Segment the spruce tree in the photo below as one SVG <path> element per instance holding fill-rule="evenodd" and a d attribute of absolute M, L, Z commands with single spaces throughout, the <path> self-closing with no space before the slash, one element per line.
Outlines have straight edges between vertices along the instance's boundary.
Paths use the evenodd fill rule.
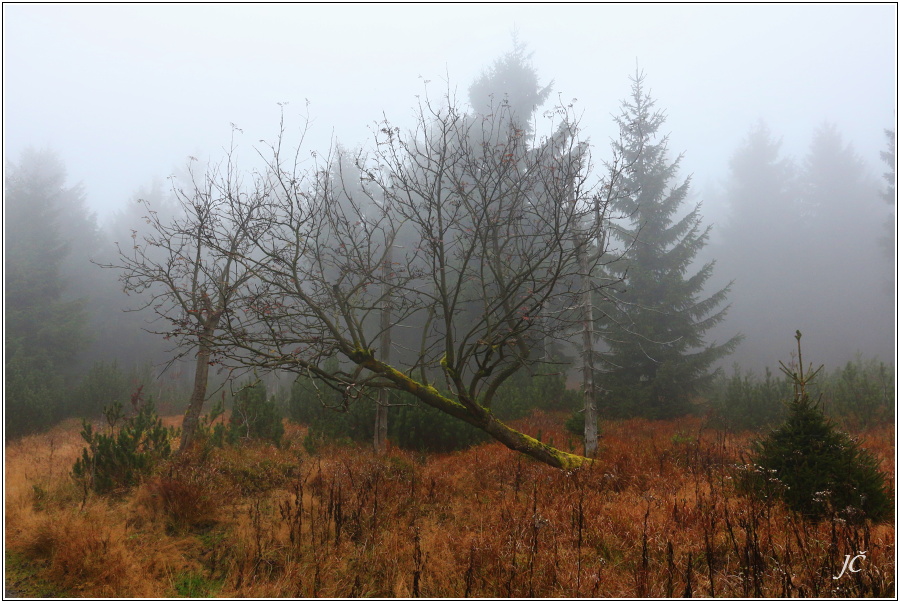
<path fill-rule="evenodd" d="M 763 440 L 755 443 L 751 464 L 743 476 L 743 484 L 757 494 L 768 493 L 773 483 L 779 486 L 774 491 L 791 509 L 813 519 L 822 519 L 834 515 L 849 521 L 868 519 L 879 521 L 887 518 L 892 508 L 884 474 L 880 470 L 878 460 L 847 434 L 836 429 L 808 393 L 808 386 L 821 369 L 804 369 L 800 344 L 801 334 L 798 330 L 795 336 L 798 347 L 798 368 L 781 365 L 781 369 L 794 383 L 794 396 L 788 407 L 788 417 L 784 423 Z"/>
<path fill-rule="evenodd" d="M 878 184 L 861 157 L 834 124 L 825 123 L 816 129 L 801 165 L 799 199 L 801 221 L 791 236 L 799 243 L 797 252 L 788 263 L 792 272 L 783 276 L 783 286 L 791 291 L 789 323 L 783 325 L 809 332 L 823 362 L 833 365 L 843 364 L 852 357 L 852 351 L 861 347 L 882 357 L 891 357 L 895 342 L 885 324 L 890 324 L 895 312 L 889 298 L 876 293 L 884 281 L 883 255 L 875 235 L 882 222 L 882 206 L 879 199 Z"/>
<path fill-rule="evenodd" d="M 731 352 L 741 339 L 736 335 L 721 345 L 705 343 L 704 333 L 725 318 L 727 307 L 719 309 L 730 290 L 730 285 L 704 298 L 703 287 L 713 270 L 714 262 L 707 263 L 692 275 L 689 271 L 694 257 L 707 242 L 710 227 L 702 227 L 699 203 L 684 215 L 681 211 L 690 188 L 690 178 L 677 182 L 681 154 L 671 162 L 668 155 L 668 138 L 659 132 L 666 119 L 644 87 L 644 75 L 638 72 L 632 79 L 631 96 L 622 103 L 622 112 L 615 120 L 620 130 L 620 139 L 612 145 L 626 167 L 620 180 L 622 189 L 613 201 L 613 211 L 628 218 L 613 229 L 613 235 L 623 248 L 624 261 L 609 265 L 609 276 L 622 279 L 624 291 L 613 299 L 607 294 L 600 305 L 601 337 L 609 348 L 598 356 L 605 374 L 600 381 L 606 392 L 600 404 L 608 414 L 638 414 L 653 418 L 677 416 L 689 411 L 691 398 L 709 381 L 711 364 Z"/>
<path fill-rule="evenodd" d="M 5 322 L 5 383 L 6 437 L 14 437 L 42 429 L 65 415 L 67 411 L 63 406 L 65 381 L 74 379 L 81 350 L 86 343 L 85 329 L 86 317 L 84 300 L 74 299 L 64 268 L 74 240 L 73 225 L 84 205 L 84 194 L 80 187 L 66 187 L 66 170 L 56 155 L 49 151 L 27 150 L 18 163 L 8 162 L 5 180 Z"/>
<path fill-rule="evenodd" d="M 717 268 L 736 280 L 729 296 L 735 303 L 729 314 L 729 325 L 747 335 L 734 359 L 743 367 L 761 371 L 764 367 L 760 359 L 767 358 L 780 344 L 780 334 L 800 326 L 793 310 L 796 306 L 797 288 L 793 285 L 797 275 L 790 262 L 783 261 L 806 253 L 796 235 L 800 226 L 798 169 L 793 160 L 784 155 L 781 139 L 760 120 L 750 130 L 732 154 L 724 184 L 724 204 L 729 208 L 728 217 L 717 230 L 720 239 L 711 246 L 712 256 L 718 259 Z M 765 233 L 765 244 L 761 244 L 761 233 Z"/>
<path fill-rule="evenodd" d="M 536 203 L 535 197 L 547 195 L 541 183 L 533 182 L 535 157 L 547 157 L 550 148 L 565 149 L 564 140 L 574 140 L 575 132 L 565 119 L 555 123 L 555 130 L 550 137 L 537 136 L 535 126 L 540 116 L 539 110 L 550 98 L 554 81 L 544 84 L 532 60 L 533 54 L 514 32 L 511 49 L 497 58 L 476 77 L 468 88 L 468 100 L 472 111 L 461 117 L 465 126 L 460 130 L 466 134 L 453 141 L 454 152 L 478 154 L 484 152 L 485 168 L 498 162 L 492 156 L 498 148 L 504 148 L 504 155 L 499 165 L 494 165 L 500 177 L 488 187 L 480 187 L 468 193 L 490 212 L 514 215 L 512 208 L 523 208 Z M 535 362 L 565 362 L 563 350 L 547 336 L 543 326 L 517 339 L 516 351 L 503 366 L 503 371 L 496 369 L 493 376 L 503 373 L 505 377 L 494 381 L 498 386 L 520 369 L 532 374 Z M 464 305 L 468 318 L 460 324 L 479 324 L 485 312 L 483 294 L 473 280 L 463 295 L 471 300 Z M 494 273 L 498 282 L 505 282 L 507 265 L 521 264 L 523 258 L 517 256 L 516 245 L 509 245 L 505 261 L 491 267 L 491 259 L 484 257 L 477 259 L 486 273 Z M 529 211 L 521 211 L 515 226 L 525 236 L 540 230 L 533 222 L 543 220 Z M 503 237 L 502 228 L 492 232 L 492 227 L 467 223 L 462 226 L 487 237 Z M 454 179 L 463 182 L 474 179 L 471 165 L 454 168 Z M 577 144 L 570 149 L 570 154 L 583 153 Z M 535 324 L 543 324 L 543 317 L 534 317 Z M 496 388 L 491 388 L 487 398 L 492 398 Z M 511 300 L 504 300 L 501 304 L 509 305 Z M 442 194 L 454 194 L 451 189 Z"/>
<path fill-rule="evenodd" d="M 508 108 L 508 113 L 504 113 L 504 118 L 510 118 L 513 123 L 509 124 L 501 120 L 503 126 L 520 128 L 530 135 L 533 131 L 535 110 L 546 102 L 552 90 L 553 82 L 545 86 L 540 83 L 537 71 L 531 62 L 532 53 L 527 52 L 527 45 L 513 35 L 513 49 L 494 61 L 469 87 L 469 101 L 477 115 L 485 116 L 493 113 L 503 106 Z"/>

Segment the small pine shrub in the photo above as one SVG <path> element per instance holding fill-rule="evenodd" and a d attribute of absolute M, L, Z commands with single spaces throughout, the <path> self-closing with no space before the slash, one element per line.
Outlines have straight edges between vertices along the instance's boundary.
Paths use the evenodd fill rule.
<path fill-rule="evenodd" d="M 216 422 L 224 413 L 224 391 L 219 402 L 212 406 L 206 415 L 201 416 L 198 426 L 197 440 L 203 443 L 203 450 L 205 454 L 209 453 L 213 447 L 217 447 L 221 448 L 225 443 L 228 436 L 228 429 L 224 420 Z"/>
<path fill-rule="evenodd" d="M 278 446 L 284 434 L 284 428 L 281 414 L 274 398 L 267 398 L 265 386 L 260 380 L 254 383 L 246 383 L 237 393 L 230 418 L 228 430 L 228 439 L 232 442 L 236 442 L 242 439 L 257 439 L 270 441 Z"/>
<path fill-rule="evenodd" d="M 122 417 L 123 404 L 115 402 L 103 411 L 108 425 L 109 433 L 94 432 L 92 424 L 83 419 L 81 435 L 87 445 L 73 467 L 72 476 L 84 486 L 85 494 L 89 489 L 101 494 L 120 488 L 135 487 L 141 478 L 147 476 L 159 461 L 168 457 L 171 452 L 170 444 L 171 430 L 165 428 L 156 413 L 152 397 L 144 402 L 141 385 L 131 396 L 132 417 Z M 121 420 L 122 427 L 116 427 Z"/>
<path fill-rule="evenodd" d="M 572 413 L 567 419 L 564 424 L 565 429 L 571 434 L 583 437 L 584 435 L 585 422 L 584 417 L 584 411 L 580 410 Z M 598 435 L 600 432 L 600 417 L 598 413 L 597 422 L 598 420 Z"/>
<path fill-rule="evenodd" d="M 765 439 L 756 443 L 752 457 L 752 470 L 745 473 L 743 483 L 757 493 L 769 491 L 781 497 L 790 508 L 812 519 L 819 519 L 837 516 L 849 521 L 867 518 L 878 521 L 886 517 L 893 507 L 885 486 L 885 477 L 879 470 L 877 460 L 846 434 L 837 430 L 809 395 L 807 386 L 820 370 L 804 373 L 800 348 L 800 331 L 796 336 L 798 346 L 799 372 L 794 372 L 782 363 L 782 370 L 794 383 L 794 397 L 789 406 L 787 420 Z M 773 481 L 777 487 L 771 488 Z"/>

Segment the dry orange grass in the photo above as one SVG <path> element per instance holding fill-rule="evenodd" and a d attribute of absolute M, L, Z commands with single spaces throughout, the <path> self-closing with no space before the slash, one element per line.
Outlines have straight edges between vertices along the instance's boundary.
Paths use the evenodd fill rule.
<path fill-rule="evenodd" d="M 550 469 L 492 443 L 454 454 L 428 455 L 393 450 L 384 458 L 373 458 L 365 448 L 327 447 L 310 456 L 302 446 L 305 429 L 289 424 L 282 448 L 262 445 L 210 450 L 169 463 L 134 491 L 107 498 L 89 497 L 86 504 L 66 473 L 81 450 L 76 423 L 7 445 L 7 547 L 33 561 L 41 578 L 57 586 L 59 594 L 88 597 L 218 596 L 223 597 L 658 597 L 891 596 L 894 588 L 894 525 L 855 527 L 835 522 L 809 523 L 787 512 L 778 502 L 749 499 L 734 493 L 729 474 L 748 445 L 752 434 L 725 434 L 705 427 L 702 418 L 665 422 L 634 420 L 606 423 L 598 461 L 573 473 Z M 518 425 L 561 447 L 577 448 L 579 442 L 561 428 L 561 417 L 537 412 Z M 893 430 L 885 427 L 861 435 L 893 477 Z M 846 555 L 865 550 L 862 572 L 833 581 Z"/>
<path fill-rule="evenodd" d="M 78 496 L 74 487 L 66 478 L 72 465 L 80 454 L 82 441 L 79 435 L 79 424 L 74 421 L 68 421 L 43 434 L 27 436 L 5 447 L 5 512 L 7 535 L 7 546 L 17 543 L 17 536 L 28 531 L 37 523 L 42 521 L 43 515 L 37 509 L 54 499 Z"/>

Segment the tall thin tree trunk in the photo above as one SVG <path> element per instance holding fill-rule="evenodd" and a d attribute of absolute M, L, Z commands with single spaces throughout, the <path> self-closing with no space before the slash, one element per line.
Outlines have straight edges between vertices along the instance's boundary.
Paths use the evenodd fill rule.
<path fill-rule="evenodd" d="M 583 385 L 584 407 L 584 455 L 589 458 L 595 455 L 598 444 L 597 415 L 595 403 L 593 348 L 594 333 L 593 314 L 592 285 L 586 242 L 582 242 L 579 260 L 582 274 L 581 294 L 582 298 L 583 344 L 582 354 L 583 362 Z"/>
<path fill-rule="evenodd" d="M 391 317 L 390 286 L 389 281 L 392 265 L 392 250 L 390 245 L 386 251 L 382 274 L 383 283 L 382 288 L 383 302 L 381 315 L 380 359 L 386 364 L 390 364 L 391 330 Z M 376 407 L 374 431 L 374 450 L 377 455 L 381 455 L 386 452 L 389 393 L 388 389 L 383 389 L 378 392 Z"/>
<path fill-rule="evenodd" d="M 183 421 L 179 453 L 183 452 L 189 448 L 195 439 L 203 406 L 205 401 L 208 383 L 209 365 L 211 354 L 210 341 L 215 328 L 206 326 L 201 336 L 196 360 L 193 389 Z"/>

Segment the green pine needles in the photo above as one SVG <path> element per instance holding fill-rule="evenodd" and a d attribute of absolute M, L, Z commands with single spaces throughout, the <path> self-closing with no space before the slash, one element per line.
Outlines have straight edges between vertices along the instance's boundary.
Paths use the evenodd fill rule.
<path fill-rule="evenodd" d="M 230 416 L 225 421 L 225 392 L 218 402 L 211 407 L 207 415 L 201 417 L 198 427 L 197 439 L 203 446 L 202 451 L 205 456 L 215 447 L 238 446 L 253 440 L 266 440 L 279 447 L 284 433 L 284 427 L 280 405 L 274 397 L 267 397 L 265 384 L 259 379 L 246 381 L 235 394 Z"/>
<path fill-rule="evenodd" d="M 835 517 L 854 522 L 870 519 L 876 522 L 888 517 L 893 507 L 885 485 L 885 477 L 878 467 L 878 461 L 847 434 L 837 430 L 809 395 L 808 385 L 819 373 L 822 367 L 813 371 L 811 366 L 804 370 L 800 345 L 801 332 L 797 331 L 795 336 L 798 347 L 798 371 L 781 364 L 781 369 L 793 382 L 794 392 L 785 423 L 775 430 L 765 439 L 755 444 L 751 465 L 743 476 L 743 484 L 757 493 L 769 492 L 781 497 L 791 509 L 813 519 Z"/>
<path fill-rule="evenodd" d="M 88 445 L 82 451 L 82 455 L 73 466 L 72 475 L 84 487 L 85 498 L 89 490 L 102 494 L 137 485 L 141 478 L 149 474 L 159 461 L 168 457 L 171 453 L 170 442 L 172 431 L 164 427 L 156 412 L 152 398 L 144 400 L 141 386 L 131 395 L 131 404 L 134 414 L 129 417 L 122 417 L 123 404 L 115 402 L 103 410 L 109 429 L 109 433 L 95 432 L 91 424 L 84 419 L 81 435 Z M 116 428 L 121 420 L 121 427 Z"/>
<path fill-rule="evenodd" d="M 695 268 L 694 259 L 708 241 L 710 226 L 703 226 L 699 203 L 685 212 L 691 179 L 677 179 L 682 155 L 669 159 L 668 137 L 659 132 L 667 119 L 644 88 L 644 75 L 638 72 L 632 79 L 632 96 L 622 103 L 622 113 L 616 118 L 621 138 L 612 147 L 625 166 L 611 209 L 624 218 L 613 225 L 611 239 L 622 253 L 622 260 L 608 265 L 604 277 L 622 284 L 618 293 L 607 287 L 596 303 L 599 317 L 597 327 L 606 349 L 598 357 L 602 371 L 597 381 L 607 392 L 600 401 L 601 414 L 607 417 L 643 416 L 654 419 L 665 419 L 692 413 L 696 396 L 713 380 L 712 364 L 733 351 L 742 338 L 737 334 L 723 343 L 707 342 L 706 333 L 725 318 L 730 284 L 708 296 L 703 289 L 713 273 L 714 261 Z"/>
<path fill-rule="evenodd" d="M 275 400 L 267 397 L 265 385 L 260 380 L 244 384 L 236 395 L 229 422 L 229 441 L 257 439 L 267 440 L 278 446 L 284 434 L 284 428 L 281 413 Z"/>

